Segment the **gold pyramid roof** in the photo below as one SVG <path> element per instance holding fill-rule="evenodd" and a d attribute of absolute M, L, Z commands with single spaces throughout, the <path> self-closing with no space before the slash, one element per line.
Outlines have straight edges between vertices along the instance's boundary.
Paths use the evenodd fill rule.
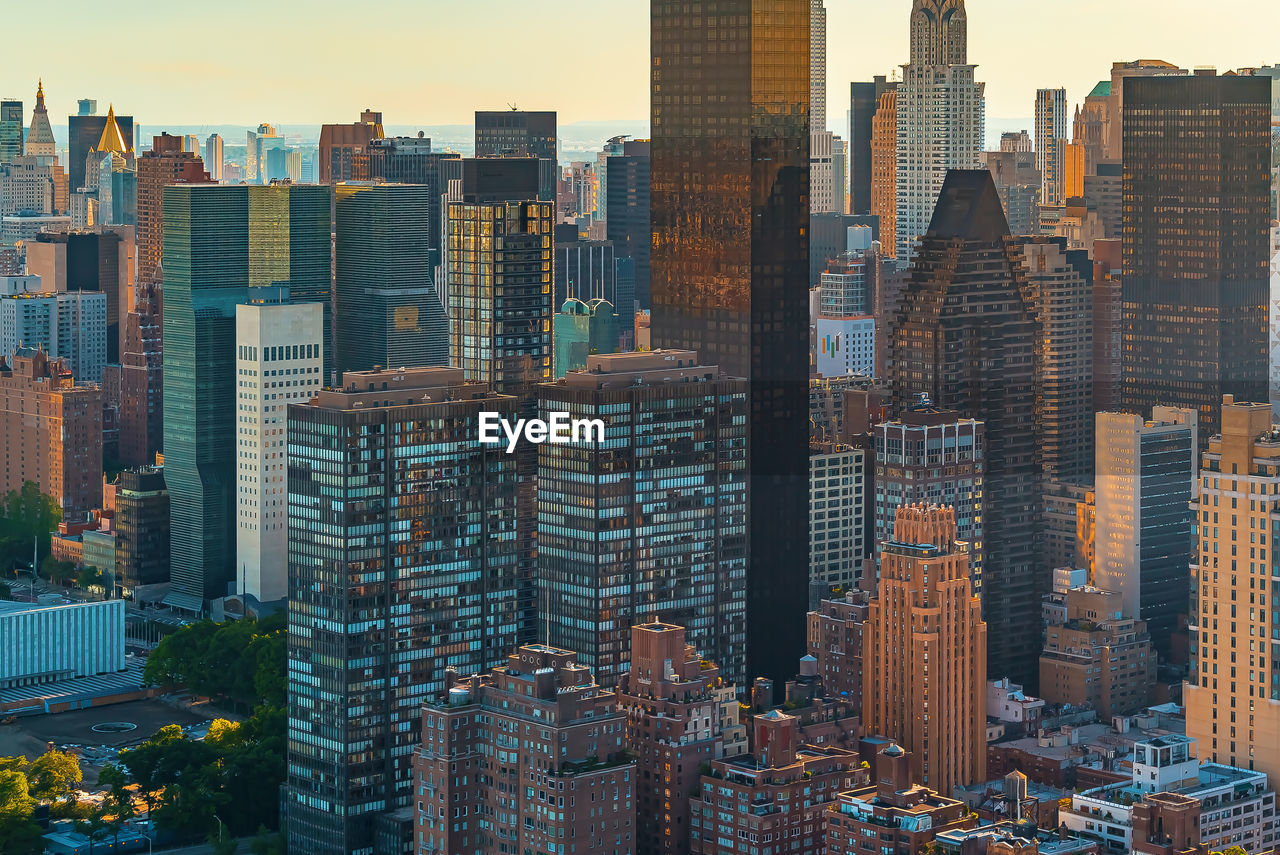
<path fill-rule="evenodd" d="M 123 154 L 131 150 L 131 146 L 126 145 L 123 135 L 115 118 L 113 104 L 109 108 L 102 134 L 95 148 L 99 152 L 117 152 Z"/>

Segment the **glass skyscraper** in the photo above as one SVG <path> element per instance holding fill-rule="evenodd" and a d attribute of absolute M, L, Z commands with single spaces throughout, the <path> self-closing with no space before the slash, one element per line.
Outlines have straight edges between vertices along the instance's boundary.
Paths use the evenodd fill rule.
<path fill-rule="evenodd" d="M 324 303 L 326 332 L 329 326 L 330 266 L 330 187 L 290 185 L 262 186 L 201 184 L 168 186 L 164 191 L 164 267 L 163 356 L 165 476 L 172 502 L 170 602 L 182 608 L 199 612 L 205 601 L 226 596 L 236 575 L 234 566 L 235 428 L 236 397 L 235 306 L 247 300 L 249 288 L 288 282 L 292 301 Z"/>
<path fill-rule="evenodd" d="M 751 381 L 749 436 L 751 459 L 750 566 L 747 576 L 748 675 L 772 677 L 779 688 L 793 674 L 795 651 L 803 649 L 808 575 L 808 324 L 810 77 L 810 4 L 805 0 L 661 1 L 651 5 L 651 290 L 653 347 L 697 351 L 702 362 Z"/>

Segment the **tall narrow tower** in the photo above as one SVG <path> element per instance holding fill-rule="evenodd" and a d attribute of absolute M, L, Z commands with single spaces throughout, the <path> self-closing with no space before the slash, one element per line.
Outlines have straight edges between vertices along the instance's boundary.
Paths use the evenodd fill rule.
<path fill-rule="evenodd" d="M 914 241 L 924 233 L 948 169 L 983 169 L 984 84 L 974 82 L 974 68 L 967 60 L 967 18 L 963 0 L 914 0 L 910 26 L 910 61 L 905 67 L 897 98 L 897 255 L 901 260 L 911 257 Z"/>
<path fill-rule="evenodd" d="M 38 84 L 37 96 L 32 118 L 25 145 L 26 155 L 52 157 L 56 155 L 56 146 L 48 116 L 42 84 L 42 79 Z"/>
<path fill-rule="evenodd" d="M 898 508 L 893 537 L 881 545 L 881 576 L 876 597 L 870 601 L 865 637 L 863 700 L 867 732 L 891 736 L 913 754 L 914 780 L 938 792 L 950 792 L 954 786 L 985 780 L 985 734 L 986 624 L 982 621 L 980 599 L 973 593 L 969 572 L 969 544 L 956 540 L 956 520 L 954 508 L 914 504 Z"/>

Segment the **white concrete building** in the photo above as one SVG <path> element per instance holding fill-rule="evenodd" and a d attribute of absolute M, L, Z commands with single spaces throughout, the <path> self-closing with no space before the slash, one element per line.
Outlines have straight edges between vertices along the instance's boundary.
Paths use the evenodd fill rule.
<path fill-rule="evenodd" d="M 816 362 L 817 372 L 824 377 L 833 377 L 853 374 L 873 377 L 875 368 L 875 318 L 869 314 L 841 317 L 819 317 L 816 322 L 817 354 Z"/>
<path fill-rule="evenodd" d="M 287 597 L 287 541 L 288 523 L 286 434 L 288 405 L 308 401 L 322 386 L 323 305 L 317 303 L 255 302 L 237 306 L 236 320 L 237 338 L 237 491 L 237 591 L 267 604 Z"/>
<path fill-rule="evenodd" d="M 1010 723 L 1024 723 L 1035 722 L 1042 717 L 1045 700 L 1025 694 L 1022 685 L 1012 682 L 1010 678 L 1005 677 L 1000 679 L 987 681 L 987 707 L 986 714 L 988 718 Z"/>
<path fill-rule="evenodd" d="M 811 134 L 810 167 L 810 196 L 811 214 L 837 212 L 836 201 L 836 181 L 834 159 L 834 134 L 829 131 L 816 131 Z"/>
<path fill-rule="evenodd" d="M 830 443 L 812 447 L 810 457 L 810 582 L 850 589 L 857 585 L 866 544 L 866 455 L 863 449 Z"/>
<path fill-rule="evenodd" d="M 119 671 L 125 668 L 125 605 L 123 599 L 79 604 L 55 605 L 0 601 L 0 688 L 46 683 Z"/>
<path fill-rule="evenodd" d="M 1047 205 L 1062 205 L 1064 200 L 1061 192 L 1063 177 L 1061 173 L 1062 161 L 1059 155 L 1059 147 L 1068 141 L 1066 89 L 1062 88 L 1037 90 L 1035 106 L 1035 148 L 1037 168 L 1042 178 L 1041 201 Z"/>
<path fill-rule="evenodd" d="M 1131 853 L 1133 806 L 1151 793 L 1176 793 L 1201 803 L 1200 843 L 1214 852 L 1238 845 L 1248 852 L 1271 852 L 1280 836 L 1280 827 L 1275 814 L 1275 795 L 1264 773 L 1213 763 L 1201 763 L 1196 759 L 1195 740 L 1178 734 L 1170 734 L 1135 743 L 1131 780 L 1083 791 L 1072 796 L 1071 808 L 1060 810 L 1059 821 L 1067 830 L 1103 841 L 1108 852 Z"/>
<path fill-rule="evenodd" d="M 810 56 L 811 91 L 811 129 L 814 134 L 828 130 L 827 118 L 826 95 L 827 63 L 826 59 L 827 47 L 827 14 L 823 0 L 810 0 L 811 25 L 810 30 L 811 45 Z"/>
<path fill-rule="evenodd" d="M 19 345 L 43 349 L 52 357 L 64 360 L 77 382 L 100 383 L 107 352 L 106 293 L 92 291 L 56 292 L 24 292 L 0 294 L 0 357 L 10 358 Z M 39 283 L 39 277 L 11 277 L 13 281 L 34 279 Z"/>
<path fill-rule="evenodd" d="M 903 79 L 897 90 L 897 258 L 906 261 L 913 255 L 915 241 L 927 230 L 948 169 L 986 169 L 983 147 L 984 117 L 984 84 L 975 81 L 975 66 L 967 64 L 967 22 L 963 0 L 915 0 L 911 18 L 911 61 L 903 67 Z"/>

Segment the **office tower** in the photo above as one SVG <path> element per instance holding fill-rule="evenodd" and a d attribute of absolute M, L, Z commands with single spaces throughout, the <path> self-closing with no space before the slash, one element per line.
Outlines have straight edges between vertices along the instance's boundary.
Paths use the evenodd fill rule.
<path fill-rule="evenodd" d="M 538 192 L 538 163 L 532 158 L 464 159 L 463 201 L 450 201 L 447 208 L 448 270 L 446 309 L 450 320 L 450 364 L 462 368 L 470 380 L 487 383 L 503 394 L 526 395 L 536 383 L 551 379 L 552 256 L 554 205 L 534 200 Z M 486 235 L 502 238 L 502 242 L 484 239 Z M 501 267 L 508 271 L 500 278 L 495 273 Z"/>
<path fill-rule="evenodd" d="M 553 303 L 558 307 L 571 298 L 585 302 L 594 299 L 604 299 L 613 304 L 630 304 L 634 301 L 630 295 L 620 296 L 614 245 L 610 241 L 584 239 L 576 223 L 558 223 L 553 227 L 555 256 L 553 262 L 554 280 Z"/>
<path fill-rule="evenodd" d="M 851 374 L 872 375 L 875 367 L 876 335 L 875 319 L 871 314 L 875 266 L 879 263 L 871 245 L 871 227 L 853 227 L 848 229 L 846 243 L 848 251 L 831 259 L 819 280 L 819 305 L 815 321 L 815 363 L 818 375 L 829 377 Z"/>
<path fill-rule="evenodd" d="M 567 855 L 633 855 L 637 850 L 637 764 L 626 754 L 626 720 L 615 694 L 596 684 L 590 669 L 578 662 L 574 652 L 538 644 L 515 648 L 504 665 L 453 684 L 446 697 L 426 703 L 421 710 L 420 746 L 413 753 L 412 789 L 419 791 L 414 818 L 418 851 L 428 853 L 499 852 L 563 852 Z M 457 774 L 457 758 L 498 757 L 480 762 L 491 770 L 471 776 Z M 453 822 L 455 814 L 477 818 L 467 822 Z M 538 735 L 536 739 L 517 739 L 524 732 Z M 558 809 L 548 810 L 553 798 Z"/>
<path fill-rule="evenodd" d="M 268 144 L 265 150 L 265 171 L 261 172 L 262 179 L 260 183 L 266 184 L 277 181 L 301 182 L 302 154 L 300 150 L 286 147 L 282 144 L 272 145 Z"/>
<path fill-rule="evenodd" d="M 71 188 L 76 189 L 85 185 L 86 156 L 101 140 L 108 123 L 108 117 L 96 115 L 97 102 L 82 98 L 78 115 L 68 116 L 68 181 Z M 139 141 L 136 137 L 134 116 L 114 114 L 112 105 L 112 117 L 119 131 L 124 151 L 134 151 Z"/>
<path fill-rule="evenodd" d="M 748 495 L 746 445 L 747 384 L 691 352 L 657 350 L 653 352 L 588 356 L 586 371 L 569 372 L 562 380 L 537 387 L 539 417 L 567 411 L 572 421 L 609 413 L 602 441 L 539 445 L 537 470 L 539 623 L 551 644 L 576 649 L 603 686 L 613 686 L 626 668 L 630 626 L 658 618 L 684 626 L 692 643 L 717 662 L 728 679 L 741 685 L 747 680 L 744 616 L 748 567 L 746 520 Z M 589 493 L 597 498 L 587 504 L 574 497 Z"/>
<path fill-rule="evenodd" d="M 898 87 L 897 81 L 889 82 L 885 76 L 875 76 L 872 82 L 854 82 L 850 84 L 850 93 L 848 135 L 848 189 L 849 197 L 848 214 L 872 214 L 873 160 L 873 128 L 885 93 Z M 896 133 L 892 145 L 896 161 Z M 881 227 L 883 231 L 885 225 L 882 218 Z"/>
<path fill-rule="evenodd" d="M 330 320 L 330 189 L 322 186 L 179 184 L 164 189 L 163 414 L 166 482 L 172 499 L 171 540 L 172 589 L 168 601 L 182 609 L 200 612 L 204 601 L 225 597 L 235 579 L 236 389 L 235 311 L 251 288 L 288 283 L 293 302 L 324 304 L 327 344 Z"/>
<path fill-rule="evenodd" d="M 827 70 L 827 14 L 823 0 L 810 0 L 810 102 L 812 131 L 816 134 L 826 132 L 828 128 L 826 98 Z"/>
<path fill-rule="evenodd" d="M 1047 703 L 1087 707 L 1096 710 L 1101 721 L 1139 713 L 1149 706 L 1156 675 L 1156 657 L 1146 622 L 1125 609 L 1122 594 L 1092 587 L 1070 589 L 1064 596 L 1065 619 L 1048 621 L 1045 647 L 1040 659 L 1040 695 Z"/>
<path fill-rule="evenodd" d="M 31 155 L 23 155 L 0 167 L 0 214 L 7 218 L 11 216 L 50 215 L 56 213 L 56 177 L 51 158 L 44 158 Z M 8 240 L 10 244 L 17 240 Z"/>
<path fill-rule="evenodd" d="M 1188 506 L 1195 493 L 1197 411 L 1155 406 L 1151 421 L 1133 414 L 1105 412 L 1097 414 L 1095 497 L 1096 509 L 1094 586 L 1120 595 L 1124 616 L 1146 620 L 1157 650 L 1167 658 L 1171 653 L 1170 640 L 1188 606 L 1189 582 L 1186 567 L 1191 563 L 1194 538 L 1193 515 Z"/>
<path fill-rule="evenodd" d="M 432 282 L 429 254 L 430 234 L 428 213 L 431 205 L 428 189 L 420 185 L 345 183 L 335 187 L 336 279 L 336 362 L 340 371 L 363 371 L 379 366 L 393 369 L 408 366 L 441 366 L 449 363 L 448 327 L 442 302 Z"/>
<path fill-rule="evenodd" d="M 1187 735 L 1198 740 L 1204 755 L 1217 762 L 1259 770 L 1273 776 L 1280 773 L 1280 658 L 1271 639 L 1280 628 L 1266 584 L 1275 558 L 1267 559 L 1267 547 L 1253 544 L 1259 529 L 1265 534 L 1280 522 L 1274 495 L 1280 490 L 1280 446 L 1268 404 L 1236 402 L 1228 394 L 1222 400 L 1221 433 L 1211 437 L 1201 459 L 1197 497 L 1193 507 L 1199 548 L 1192 566 L 1191 670 L 1184 691 L 1187 714 Z M 1244 553 L 1247 536 L 1249 555 Z"/>
<path fill-rule="evenodd" d="M 355 162 L 360 180 L 380 180 L 391 183 L 418 184 L 425 185 L 428 198 L 427 218 L 429 269 L 433 274 L 442 261 L 444 239 L 442 197 L 447 191 L 450 180 L 462 178 L 462 157 L 454 152 L 432 152 L 430 139 L 424 137 L 420 131 L 418 137 L 395 137 L 369 140 L 364 158 Z"/>
<path fill-rule="evenodd" d="M 348 124 L 323 124 L 320 129 L 318 167 L 318 183 L 325 184 L 351 180 L 358 177 L 353 170 L 353 161 L 365 152 L 367 144 L 372 140 L 383 138 L 382 112 L 367 110 L 361 112 L 360 121 Z"/>
<path fill-rule="evenodd" d="M 835 210 L 840 213 L 848 213 L 848 142 L 836 135 L 833 140 L 833 163 L 835 203 Z"/>
<path fill-rule="evenodd" d="M 246 131 L 246 148 L 244 180 L 249 183 L 262 184 L 267 183 L 267 149 L 271 143 L 280 139 L 276 129 L 271 125 L 263 123 L 259 125 L 256 131 Z"/>
<path fill-rule="evenodd" d="M 863 785 L 869 780 L 858 753 L 830 744 L 819 745 L 803 738 L 799 717 L 775 709 L 750 719 L 752 752 L 713 760 L 698 782 L 702 792 L 716 794 L 710 802 L 700 795 L 691 800 L 690 852 L 694 855 L 732 855 L 739 852 L 738 840 L 777 839 L 776 852 L 816 853 L 824 850 L 826 808 L 840 790 Z M 727 804 L 756 805 L 740 811 L 722 810 L 716 802 L 723 797 Z M 791 842 L 785 851 L 783 841 Z"/>
<path fill-rule="evenodd" d="M 1010 233 L 1016 235 L 1032 235 L 1040 233 L 1041 175 L 1035 167 L 1036 154 L 1029 147 L 1030 143 L 1028 137 L 1025 148 L 1022 138 L 1026 137 L 1025 131 L 1011 139 L 1009 134 L 1002 136 L 1000 152 L 986 152 L 988 168 L 992 175 L 1009 224 Z"/>
<path fill-rule="evenodd" d="M 654 621 L 631 628 L 630 670 L 621 676 L 617 696 L 617 707 L 627 715 L 626 743 L 635 756 L 637 773 L 636 798 L 636 852 L 686 855 L 689 851 L 690 799 L 698 790 L 700 767 L 725 754 L 725 744 L 739 734 L 745 741 L 745 728 L 739 725 L 735 687 L 724 682 L 715 663 L 701 656 L 696 646 L 687 643 L 685 629 L 678 625 Z M 726 723 L 721 714 L 729 701 L 732 718 Z"/>
<path fill-rule="evenodd" d="M 169 578 L 169 497 L 164 480 L 163 467 L 143 466 L 121 472 L 117 484 L 115 504 L 116 554 L 114 569 L 117 597 L 132 596 L 133 589 L 142 586 L 167 582 Z"/>
<path fill-rule="evenodd" d="M 987 464 L 985 425 L 980 421 L 961 417 L 954 411 L 940 410 L 924 402 L 903 410 L 898 418 L 875 425 L 874 514 L 874 523 L 870 536 L 873 543 L 882 543 L 892 539 L 897 510 L 903 506 L 924 503 L 940 504 L 953 509 L 958 539 L 969 543 L 969 563 L 975 591 L 982 591 L 987 551 L 985 533 L 985 484 Z"/>
<path fill-rule="evenodd" d="M 963 0 L 914 0 L 911 16 L 910 62 L 903 67 L 904 78 L 897 91 L 897 258 L 908 259 L 913 255 L 915 242 L 925 232 L 949 169 L 978 169 L 985 165 L 982 151 L 984 122 L 984 84 L 974 81 L 974 66 L 967 64 L 967 18 Z"/>
<path fill-rule="evenodd" d="M 535 157 L 538 161 L 538 201 L 554 202 L 556 182 L 559 173 L 558 156 L 557 117 L 555 111 L 475 111 L 475 157 Z"/>
<path fill-rule="evenodd" d="M 1065 238 L 1033 237 L 1024 240 L 1023 249 L 1031 302 L 1042 330 L 1036 341 L 1040 352 L 1037 362 L 1036 409 L 1040 422 L 1040 443 L 1044 477 L 1051 481 L 1085 483 L 1092 481 L 1093 461 L 1093 312 L 1092 302 L 1093 266 L 1086 250 L 1067 250 Z"/>
<path fill-rule="evenodd" d="M 608 175 L 608 158 L 624 154 L 624 146 L 629 138 L 628 134 L 612 137 L 604 144 L 601 151 L 597 153 L 593 169 L 597 183 L 597 204 L 594 216 L 595 221 L 607 223 Z"/>
<path fill-rule="evenodd" d="M 183 151 L 181 138 L 165 133 L 154 137 L 151 151 L 143 152 L 137 159 L 137 283 L 141 285 L 158 284 L 163 281 L 164 209 L 164 189 L 167 185 L 213 183 L 198 153 Z"/>
<path fill-rule="evenodd" d="M 704 361 L 752 382 L 748 448 L 770 450 L 753 456 L 749 541 L 747 674 L 771 677 L 779 688 L 794 669 L 793 653 L 802 646 L 807 570 L 807 432 L 804 418 L 808 377 L 806 281 L 809 178 L 809 132 L 808 5 L 800 0 L 736 0 L 727 12 L 747 17 L 737 28 L 712 30 L 704 25 L 707 3 L 654 4 L 650 23 L 654 73 L 651 94 L 652 345 L 697 351 Z M 733 51 L 720 39 L 733 33 Z"/>
<path fill-rule="evenodd" d="M 490 394 L 487 386 L 466 381 L 458 369 L 416 368 L 403 371 L 348 372 L 338 389 L 321 389 L 310 404 L 291 407 L 288 413 L 289 519 L 289 771 L 283 798 L 290 852 L 336 855 L 373 851 L 375 816 L 410 806 L 418 786 L 412 768 L 423 702 L 449 692 L 447 667 L 469 674 L 498 666 L 516 646 L 516 455 L 479 440 L 481 411 L 514 417 L 515 400 Z M 449 737 L 479 736 L 482 729 L 448 730 Z M 370 486 L 376 485 L 377 501 L 369 501 Z"/>
<path fill-rule="evenodd" d="M 1094 407 L 1098 412 L 1118 409 L 1121 383 L 1122 307 L 1120 279 L 1121 240 L 1100 239 L 1094 241 L 1093 306 L 1094 379 Z"/>
<path fill-rule="evenodd" d="M 280 602 L 288 596 L 288 499 L 285 425 L 289 405 L 309 401 L 322 387 L 323 307 L 320 303 L 290 304 L 287 287 L 249 288 L 249 302 L 235 306 L 236 386 L 236 566 L 237 593 L 261 603 Z"/>
<path fill-rule="evenodd" d="M 619 318 L 613 305 L 606 300 L 596 299 L 585 301 L 570 297 L 553 317 L 553 377 L 557 379 L 564 377 L 567 372 L 585 369 L 589 355 L 615 353 L 619 348 Z"/>
<path fill-rule="evenodd" d="M 0 441 L 5 451 L 0 491 L 19 490 L 26 481 L 36 482 L 43 493 L 52 496 L 67 520 L 79 520 L 102 503 L 102 393 L 97 385 L 76 385 L 76 379 L 61 361 L 51 360 L 45 352 L 23 347 L 11 355 L 0 355 L 0 415 L 3 419 Z"/>
<path fill-rule="evenodd" d="M 1096 212 L 1106 239 L 1120 240 L 1122 225 L 1123 168 L 1119 162 L 1099 162 L 1083 177 L 1083 195 L 1089 207 Z"/>
<path fill-rule="evenodd" d="M 163 357 L 158 287 L 145 285 L 136 287 L 133 310 L 126 314 L 124 324 L 124 341 L 120 359 L 119 458 L 124 465 L 137 466 L 149 465 L 163 446 Z M 167 545 L 164 557 L 167 563 Z"/>
<path fill-rule="evenodd" d="M 1125 84 L 1124 115 L 1123 316 L 1124 356 L 1122 407 L 1143 414 L 1155 404 L 1198 408 L 1202 439 L 1218 432 L 1221 394 L 1234 393 L 1243 400 L 1265 401 L 1267 370 L 1267 295 L 1270 88 L 1266 78 L 1214 74 L 1209 70 L 1187 77 L 1148 77 L 1131 79 Z"/>
<path fill-rule="evenodd" d="M 1124 125 L 1127 119 L 1125 106 L 1127 85 L 1135 79 L 1153 77 L 1186 76 L 1188 71 L 1161 60 L 1138 60 L 1127 62 L 1119 61 L 1113 62 L 1109 84 L 1106 91 L 1103 160 L 1120 163 L 1124 158 Z M 1096 86 L 1094 92 L 1100 92 Z"/>
<path fill-rule="evenodd" d="M 42 79 L 38 85 L 36 101 L 29 130 L 25 142 L 25 153 L 30 156 L 43 157 L 56 157 L 56 145 L 49 120 L 44 98 Z"/>
<path fill-rule="evenodd" d="M 834 442 L 816 442 L 811 445 L 809 506 L 810 526 L 810 584 L 827 592 L 837 589 L 847 590 L 857 585 L 862 573 L 862 562 L 867 546 L 866 506 L 868 499 L 868 466 L 866 450 Z"/>
<path fill-rule="evenodd" d="M 835 202 L 835 180 L 833 158 L 834 135 L 830 131 L 815 132 L 811 134 L 809 164 L 811 179 L 811 213 L 838 213 Z"/>
<path fill-rule="evenodd" d="M 986 780 L 986 716 L 987 626 L 981 618 L 981 604 L 971 585 L 968 544 L 958 541 L 954 509 L 932 505 L 904 505 L 896 511 L 893 537 L 881 544 L 879 584 L 869 606 L 865 635 L 863 715 L 867 733 L 891 735 L 913 755 L 913 780 L 940 792 Z"/>
<path fill-rule="evenodd" d="M 1045 566 L 1055 571 L 1065 568 L 1073 570 L 1092 568 L 1088 553 L 1087 535 L 1082 525 L 1082 508 L 1090 508 L 1093 497 L 1088 485 L 1061 481 L 1045 480 L 1043 487 L 1042 541 Z M 1059 589 L 1055 578 L 1054 590 Z M 1087 575 L 1080 583 L 1089 581 Z"/>
<path fill-rule="evenodd" d="M 1034 144 L 1026 129 L 1015 132 L 1002 132 L 1000 139 L 1000 153 L 1035 153 Z"/>
<path fill-rule="evenodd" d="M 47 290 L 59 292 L 101 292 L 105 300 L 105 362 L 119 363 L 121 336 L 120 324 L 129 304 L 128 291 L 129 279 L 127 237 L 118 232 L 104 229 L 38 234 L 34 242 L 26 244 L 28 272 L 40 276 Z M 90 380 L 89 374 L 82 374 L 73 366 L 73 371 L 79 379 Z"/>
<path fill-rule="evenodd" d="M 1048 205 L 1060 205 L 1066 197 L 1063 193 L 1064 182 L 1062 146 L 1067 143 L 1067 109 L 1065 88 L 1037 90 L 1034 110 L 1036 167 L 1042 178 L 1042 199 Z"/>
<path fill-rule="evenodd" d="M 1040 453 L 1036 433 L 1035 386 L 1038 329 L 1019 244 L 1011 239 L 990 171 L 952 171 L 947 177 L 933 220 L 914 261 L 890 351 L 890 372 L 896 406 L 905 408 L 923 392 L 936 405 L 984 422 L 986 446 L 983 593 L 984 618 L 1001 631 L 991 634 L 987 662 L 993 676 L 1008 676 L 1034 690 L 1040 634 L 1038 603 L 1049 587 L 1047 569 L 1039 566 Z"/>
<path fill-rule="evenodd" d="M 23 103 L 19 100 L 5 99 L 0 101 L 0 165 L 7 163 L 24 154 Z"/>
<path fill-rule="evenodd" d="M 21 349 L 39 349 L 51 359 L 58 360 L 80 382 L 99 383 L 106 360 L 107 329 L 106 322 L 107 312 L 106 297 L 103 293 L 85 291 L 63 292 L 50 291 L 7 293 L 0 291 L 0 358 L 10 358 Z"/>
<path fill-rule="evenodd" d="M 895 256 L 897 249 L 897 210 L 898 188 L 897 129 L 897 83 L 878 95 L 876 110 L 872 122 L 870 149 L 870 214 L 878 218 L 882 251 L 891 256 Z"/>
<path fill-rule="evenodd" d="M 224 163 L 224 139 L 216 133 L 210 135 L 205 141 L 203 153 L 203 162 L 209 173 L 211 181 L 218 182 L 223 181 Z"/>

